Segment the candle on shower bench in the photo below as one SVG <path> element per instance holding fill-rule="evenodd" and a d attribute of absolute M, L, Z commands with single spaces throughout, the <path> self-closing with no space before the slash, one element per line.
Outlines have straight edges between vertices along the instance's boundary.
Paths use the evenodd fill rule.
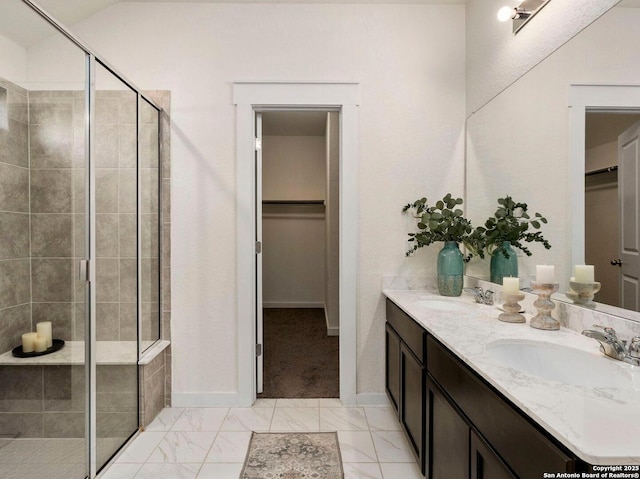
<path fill-rule="evenodd" d="M 575 265 L 575 282 L 582 283 L 594 283 L 594 265 Z"/>
<path fill-rule="evenodd" d="M 503 294 L 519 294 L 519 277 L 503 277 Z"/>
<path fill-rule="evenodd" d="M 33 352 L 35 347 L 35 340 L 37 337 L 37 333 L 32 332 L 22 334 L 22 349 L 24 353 Z"/>
<path fill-rule="evenodd" d="M 52 326 L 50 321 L 46 321 L 44 322 L 40 322 L 36 324 L 36 329 L 38 336 L 44 338 L 46 342 L 46 348 L 52 347 Z"/>
<path fill-rule="evenodd" d="M 39 336 L 34 340 L 34 351 L 37 352 L 42 352 L 46 351 L 47 348 L 46 343 L 46 338 Z"/>
<path fill-rule="evenodd" d="M 554 270 L 554 265 L 536 265 L 536 280 L 538 283 L 551 284 L 555 283 Z"/>

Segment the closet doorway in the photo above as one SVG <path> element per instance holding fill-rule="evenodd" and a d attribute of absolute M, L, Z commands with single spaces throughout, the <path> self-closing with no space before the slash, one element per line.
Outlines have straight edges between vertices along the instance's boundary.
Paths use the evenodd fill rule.
<path fill-rule="evenodd" d="M 256 233 L 260 253 L 256 255 L 256 335 L 261 352 L 256 359 L 258 397 L 269 398 L 296 398 L 339 397 L 339 254 L 339 113 L 335 111 L 276 110 L 256 112 L 256 198 L 257 202 Z"/>

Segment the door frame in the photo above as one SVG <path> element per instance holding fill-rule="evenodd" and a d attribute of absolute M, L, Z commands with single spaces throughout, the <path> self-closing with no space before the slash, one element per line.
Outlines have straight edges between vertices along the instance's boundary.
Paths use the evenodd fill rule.
<path fill-rule="evenodd" d="M 256 334 L 256 269 L 254 257 L 255 253 L 255 217 L 256 213 L 254 153 L 254 117 L 256 111 L 281 109 L 292 110 L 305 108 L 335 110 L 340 113 L 340 159 L 339 188 L 340 202 L 339 229 L 339 314 L 340 401 L 345 405 L 356 405 L 356 364 L 357 354 L 356 331 L 356 315 L 358 246 L 358 123 L 359 83 L 235 82 L 233 86 L 233 101 L 236 106 L 236 176 L 237 291 L 238 403 L 242 406 L 251 406 L 256 398 L 256 365 L 255 356 Z"/>
<path fill-rule="evenodd" d="M 576 84 L 569 86 L 570 147 L 569 173 L 568 177 L 570 197 L 569 196 L 571 216 L 568 235 L 572 265 L 584 264 L 585 260 L 585 193 L 584 189 L 585 161 L 585 120 L 587 111 L 596 111 L 640 109 L 640 85 L 584 84 L 580 85 Z"/>

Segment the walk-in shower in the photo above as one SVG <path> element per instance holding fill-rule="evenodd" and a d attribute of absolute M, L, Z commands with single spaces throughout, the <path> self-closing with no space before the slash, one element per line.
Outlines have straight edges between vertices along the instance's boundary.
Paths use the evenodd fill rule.
<path fill-rule="evenodd" d="M 29 0 L 0 0 L 0 265 L 0 476 L 4 479 L 35 477 L 74 479 L 95 476 L 99 470 L 157 409 L 165 405 L 165 360 L 167 327 L 163 328 L 163 283 L 167 284 L 166 249 L 162 246 L 163 219 L 162 185 L 164 180 L 161 129 L 167 113 L 159 106 L 167 97 L 161 93 L 144 95 Z M 16 357 L 11 351 L 21 346 L 21 334 L 34 331 L 38 322 L 52 322 L 53 338 L 66 342 L 59 352 L 32 357 Z M 163 352 L 145 368 L 153 350 Z"/>

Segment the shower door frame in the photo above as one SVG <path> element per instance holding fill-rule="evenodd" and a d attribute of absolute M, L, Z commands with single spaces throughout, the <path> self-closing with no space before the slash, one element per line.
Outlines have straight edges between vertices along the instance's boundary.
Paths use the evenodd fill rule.
<path fill-rule="evenodd" d="M 160 113 L 162 109 L 130 81 L 68 30 L 40 6 L 30 0 L 19 0 L 36 13 L 78 47 L 85 53 L 85 186 L 85 215 L 84 219 L 86 227 L 85 245 L 86 257 L 78 266 L 78 276 L 82 275 L 87 283 L 85 298 L 85 440 L 87 467 L 86 473 L 88 478 L 95 478 L 98 472 L 97 455 L 96 340 L 96 170 L 91 154 L 95 151 L 96 97 L 96 64 L 102 66 L 136 94 L 137 163 L 140 157 L 140 103 L 145 100 Z M 137 239 L 137 345 L 136 364 L 140 357 L 141 351 L 141 300 L 141 256 L 142 244 L 140 219 L 141 189 L 139 170 L 139 164 L 137 164 L 136 199 Z M 162 223 L 161 195 L 162 191 L 161 130 L 158 116 L 158 232 Z M 162 310 L 162 293 L 160 275 L 162 268 L 162 241 L 160 233 L 158 238 L 159 300 L 159 321 Z M 137 366 L 137 415 L 139 428 L 140 408 L 140 374 Z M 159 336 L 158 340 L 162 339 L 162 328 L 158 327 Z M 136 434 L 137 430 L 132 432 L 132 436 Z"/>

